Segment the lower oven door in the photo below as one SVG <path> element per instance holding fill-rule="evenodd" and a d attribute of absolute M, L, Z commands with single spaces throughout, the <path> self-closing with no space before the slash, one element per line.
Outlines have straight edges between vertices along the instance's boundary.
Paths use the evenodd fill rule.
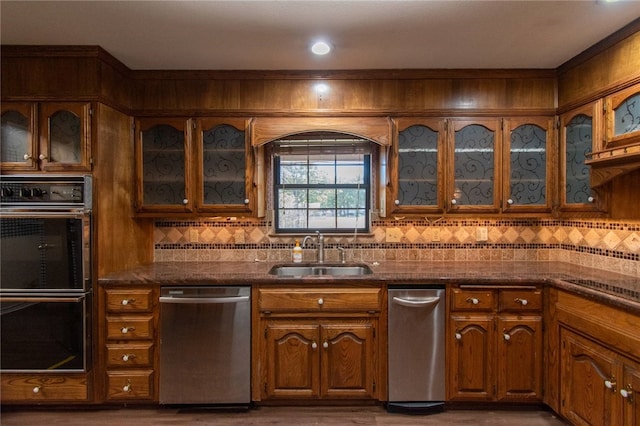
<path fill-rule="evenodd" d="M 2 339 L 0 347 L 0 369 L 5 372 L 85 372 L 89 370 L 90 350 L 90 327 L 91 292 L 80 295 L 63 296 L 57 295 L 52 297 L 42 296 L 0 296 L 0 328 Z"/>

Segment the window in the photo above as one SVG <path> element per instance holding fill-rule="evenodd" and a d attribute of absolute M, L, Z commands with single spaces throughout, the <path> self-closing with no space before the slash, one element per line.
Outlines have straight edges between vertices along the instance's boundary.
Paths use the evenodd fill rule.
<path fill-rule="evenodd" d="M 367 144 L 351 144 L 347 150 L 344 146 L 331 146 L 323 145 L 321 149 L 315 149 L 308 144 L 293 146 L 289 145 L 286 149 L 277 149 L 283 145 L 277 145 L 274 157 L 274 184 L 275 228 L 276 232 L 311 232 L 316 231 L 337 233 L 362 232 L 369 232 L 370 188 L 370 155 L 368 151 L 369 141 L 359 141 Z"/>

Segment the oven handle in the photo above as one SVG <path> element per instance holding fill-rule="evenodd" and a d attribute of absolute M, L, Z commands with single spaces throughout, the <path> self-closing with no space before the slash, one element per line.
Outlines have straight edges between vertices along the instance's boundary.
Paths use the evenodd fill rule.
<path fill-rule="evenodd" d="M 213 304 L 236 303 L 247 301 L 249 301 L 249 296 L 216 297 L 179 297 L 163 296 L 159 298 L 159 303 L 191 304 Z"/>
<path fill-rule="evenodd" d="M 85 299 L 84 295 L 74 297 L 48 297 L 26 296 L 0 296 L 0 302 L 27 302 L 32 303 L 55 302 L 69 302 L 76 303 L 81 301 Z"/>
<path fill-rule="evenodd" d="M 0 217 L 5 218 L 72 218 L 83 219 L 89 215 L 90 211 L 86 210 L 76 210 L 54 211 L 23 210 L 16 210 L 6 211 L 7 210 L 0 212 Z"/>

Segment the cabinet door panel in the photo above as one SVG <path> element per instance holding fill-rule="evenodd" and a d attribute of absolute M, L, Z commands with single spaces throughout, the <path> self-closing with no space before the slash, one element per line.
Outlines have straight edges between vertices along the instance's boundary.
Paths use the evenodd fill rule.
<path fill-rule="evenodd" d="M 330 398 L 343 398 L 347 397 L 362 398 L 368 398 L 373 397 L 373 360 L 370 355 L 373 349 L 373 324 L 352 325 L 336 324 L 336 325 L 322 325 L 322 350 L 321 354 L 322 374 L 322 396 Z"/>
<path fill-rule="evenodd" d="M 619 392 L 623 399 L 623 425 L 628 426 L 636 426 L 640 424 L 640 365 L 629 361 L 624 365 L 623 380 L 620 384 Z"/>
<path fill-rule="evenodd" d="M 529 317 L 525 318 L 511 317 L 500 317 L 498 321 L 498 360 L 497 372 L 498 386 L 498 400 L 537 400 L 541 398 L 542 359 L 542 322 L 541 317 Z"/>
<path fill-rule="evenodd" d="M 39 157 L 42 169 L 49 171 L 81 171 L 90 170 L 91 146 L 91 124 L 90 113 L 91 105 L 87 103 L 42 103 L 40 107 L 40 152 Z"/>
<path fill-rule="evenodd" d="M 493 365 L 495 358 L 495 343 L 493 326 L 494 322 L 492 316 L 467 318 L 455 316 L 451 318 L 454 334 L 450 348 L 449 380 L 450 386 L 450 400 L 492 400 L 494 393 L 494 378 Z"/>
<path fill-rule="evenodd" d="M 36 135 L 36 104 L 30 103 L 2 102 L 1 111 L 0 159 L 3 171 L 34 171 L 38 169 L 38 163 L 37 158 L 39 154 Z"/>
<path fill-rule="evenodd" d="M 266 397 L 306 398 L 319 396 L 319 325 L 312 324 L 306 325 L 300 324 L 268 322 L 266 332 L 266 361 L 265 365 L 267 377 L 265 389 Z"/>
<path fill-rule="evenodd" d="M 616 424 L 614 404 L 615 392 L 605 386 L 605 381 L 611 380 L 615 382 L 616 363 L 615 356 L 612 352 L 589 340 L 585 339 L 566 330 L 561 330 L 562 349 L 561 364 L 561 414 L 577 425 L 603 426 L 612 424 Z"/>

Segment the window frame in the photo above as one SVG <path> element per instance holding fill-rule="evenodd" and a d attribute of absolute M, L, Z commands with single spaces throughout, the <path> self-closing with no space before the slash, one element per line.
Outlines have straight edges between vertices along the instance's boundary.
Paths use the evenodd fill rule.
<path fill-rule="evenodd" d="M 372 178 L 371 173 L 372 161 L 372 157 L 371 153 L 363 153 L 362 168 L 363 166 L 363 183 L 357 184 L 350 183 L 318 184 L 309 183 L 303 184 L 281 184 L 280 180 L 281 176 L 281 168 L 280 161 L 282 155 L 273 155 L 273 205 L 274 217 L 273 230 L 275 234 L 306 234 L 317 231 L 326 234 L 341 234 L 366 233 L 370 232 L 371 226 L 371 221 L 370 217 L 371 209 L 371 197 L 372 189 L 371 184 Z M 279 198 L 280 190 L 285 189 L 302 189 L 307 191 L 319 189 L 321 190 L 332 189 L 338 190 L 343 189 L 365 189 L 365 202 L 364 207 L 365 213 L 364 226 L 356 228 L 354 227 L 344 228 L 320 228 L 316 227 L 294 228 L 281 228 L 279 224 L 280 214 Z M 315 157 L 326 156 L 328 152 L 323 153 L 291 154 L 282 154 L 285 155 L 298 155 L 307 157 L 307 169 L 309 165 L 309 159 Z M 304 209 L 307 213 L 307 219 L 309 216 L 309 210 L 314 210 L 307 205 Z M 337 213 L 340 209 L 337 206 L 337 198 L 336 203 L 332 210 Z M 339 156 L 339 152 L 334 152 L 329 155 Z"/>

